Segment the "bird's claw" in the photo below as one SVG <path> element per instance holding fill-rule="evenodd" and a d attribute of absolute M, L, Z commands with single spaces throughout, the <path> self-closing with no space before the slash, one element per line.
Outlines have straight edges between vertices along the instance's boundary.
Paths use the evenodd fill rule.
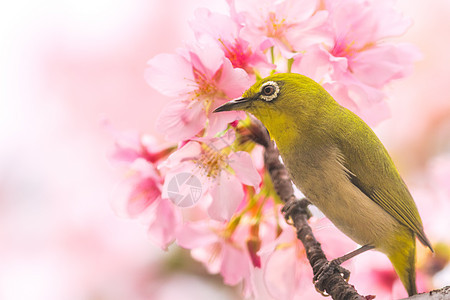
<path fill-rule="evenodd" d="M 333 260 L 329 262 L 328 262 L 321 266 L 321 267 L 318 271 L 314 276 L 313 278 L 313 282 L 316 288 L 322 295 L 326 296 L 328 295 L 324 295 L 324 286 L 323 288 L 324 283 L 329 277 L 335 273 L 335 271 L 339 272 L 346 282 L 348 282 L 350 276 L 350 272 L 346 269 L 341 266 L 339 261 L 337 260 Z"/>
<path fill-rule="evenodd" d="M 282 212 L 286 221 L 288 224 L 292 225 L 292 223 L 290 220 L 292 213 L 301 207 L 299 207 L 300 202 L 298 199 L 292 196 L 290 198 L 285 204 L 282 209 Z"/>
<path fill-rule="evenodd" d="M 292 225 L 292 221 L 290 221 L 291 216 L 297 211 L 303 211 L 306 213 L 308 220 L 311 216 L 311 214 L 307 206 L 311 203 L 305 198 L 299 200 L 292 195 L 288 201 L 287 201 L 282 209 L 282 213 L 284 214 L 285 219 L 287 223 Z"/>

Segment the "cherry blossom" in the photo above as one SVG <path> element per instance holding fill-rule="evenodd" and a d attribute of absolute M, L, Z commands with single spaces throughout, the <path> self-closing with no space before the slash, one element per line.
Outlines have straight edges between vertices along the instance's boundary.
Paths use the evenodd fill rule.
<path fill-rule="evenodd" d="M 263 259 L 264 265 L 264 279 L 265 285 L 269 293 L 273 298 L 280 299 L 293 299 L 297 296 L 304 296 L 310 293 L 309 298 L 318 297 L 323 297 L 315 291 L 314 287 L 311 283 L 312 274 L 312 270 L 307 260 L 305 249 L 297 237 L 295 230 L 290 226 L 283 224 L 283 231 L 277 238 L 263 247 L 259 253 Z M 314 218 L 309 222 L 312 228 L 318 241 L 322 243 L 325 254 L 331 259 L 341 256 L 355 248 L 355 243 L 345 236 L 334 227 L 328 219 L 318 219 Z M 280 269 L 280 265 L 287 266 Z"/>
<path fill-rule="evenodd" d="M 192 28 L 196 35 L 198 40 L 202 43 L 215 43 L 219 46 L 235 68 L 239 68 L 243 69 L 249 74 L 253 74 L 256 69 L 261 74 L 269 75 L 268 70 L 275 68 L 275 65 L 268 63 L 267 58 L 263 51 L 258 47 L 251 48 L 250 43 L 242 38 L 240 34 L 242 26 L 229 16 L 211 12 L 204 8 L 202 9 L 197 9 L 195 13 L 196 18 L 190 23 Z"/>
<path fill-rule="evenodd" d="M 113 206 L 117 214 L 121 216 L 140 219 L 148 228 L 149 237 L 159 246 L 163 249 L 167 249 L 167 246 L 173 242 L 175 238 L 175 234 L 182 220 L 180 211 L 168 200 L 161 197 L 162 185 L 163 178 L 153 164 L 142 158 L 137 158 L 129 167 L 126 180 L 127 186 L 131 187 L 127 197 L 119 200 L 126 200 L 124 201 L 114 201 Z"/>
<path fill-rule="evenodd" d="M 191 253 L 194 258 L 204 263 L 210 273 L 219 273 L 223 276 L 225 284 L 231 285 L 235 285 L 243 281 L 250 286 L 250 275 L 252 266 L 248 255 L 243 244 L 230 237 L 227 237 L 225 232 L 220 233 L 219 229 L 221 226 L 217 223 L 211 221 L 209 225 L 207 222 L 198 222 L 185 224 L 179 234 L 176 242 L 181 246 L 188 249 L 192 249 Z"/>
<path fill-rule="evenodd" d="M 276 45 L 277 47 L 286 58 L 291 58 L 295 52 L 299 52 L 311 45 L 323 42 L 327 39 L 326 33 L 323 26 L 329 13 L 323 10 L 318 10 L 319 5 L 319 1 L 301 0 L 269 1 L 271 0 L 258 1 L 254 0 L 240 1 L 229 0 L 230 5 L 233 18 L 244 25 L 242 32 L 242 37 L 251 42 L 252 45 Z"/>
<path fill-rule="evenodd" d="M 209 272 L 214 274 L 220 273 L 224 279 L 224 282 L 229 285 L 235 285 L 239 283 L 243 283 L 243 294 L 246 296 L 256 295 L 255 285 L 259 279 L 257 270 L 262 268 L 259 251 L 260 248 L 267 244 L 272 243 L 278 234 L 279 229 L 274 218 L 274 214 L 280 211 L 274 208 L 271 201 L 267 202 L 263 201 L 258 203 L 260 207 L 259 213 L 253 214 L 240 214 L 234 218 L 228 223 L 219 222 L 212 220 L 205 220 L 185 223 L 183 227 L 178 233 L 177 242 L 180 246 L 191 250 L 192 257 L 205 265 Z"/>
<path fill-rule="evenodd" d="M 207 196 L 211 196 L 212 200 L 208 208 L 209 215 L 215 220 L 226 221 L 230 219 L 244 198 L 243 184 L 258 189 L 261 179 L 260 175 L 253 165 L 251 157 L 247 152 L 239 151 L 233 153 L 231 147 L 234 140 L 234 135 L 231 131 L 221 138 L 203 139 L 191 140 L 182 147 L 168 157 L 168 158 L 160 167 L 169 169 L 164 182 L 162 197 L 168 198 L 168 184 L 172 178 L 178 174 L 183 173 L 188 173 L 199 178 L 202 184 L 202 195 L 201 199 L 205 200 Z"/>
<path fill-rule="evenodd" d="M 411 24 L 410 20 L 404 17 L 393 8 L 393 1 L 389 0 L 377 1 L 355 0 L 342 0 L 340 1 L 325 1 L 325 7 L 329 13 L 327 25 L 330 38 L 326 43 L 313 45 L 303 53 L 296 55 L 292 70 L 306 75 L 322 83 L 327 90 L 339 103 L 356 113 L 371 125 L 376 125 L 383 120 L 389 117 L 389 109 L 385 101 L 386 96 L 381 89 L 392 80 L 404 77 L 411 73 L 413 62 L 420 58 L 420 54 L 416 48 L 408 44 L 394 44 L 385 42 L 386 38 L 403 34 Z"/>
<path fill-rule="evenodd" d="M 163 181 L 163 177 L 160 172 L 156 167 L 159 162 L 167 157 L 175 148 L 159 144 L 155 139 L 150 136 L 140 134 L 136 132 L 122 132 L 116 131 L 108 124 L 106 124 L 107 128 L 116 136 L 116 150 L 111 156 L 113 160 L 127 164 L 126 176 L 123 185 L 129 187 L 126 197 L 122 198 L 116 196 L 112 204 L 117 215 L 124 217 L 140 219 L 148 228 L 149 237 L 155 244 L 165 250 L 175 239 L 175 234 L 179 225 L 182 221 L 181 214 L 168 199 L 161 199 L 161 194 Z"/>
<path fill-rule="evenodd" d="M 233 67 L 231 63 L 224 55 L 223 51 L 217 47 L 198 45 L 185 50 L 179 50 L 178 54 L 160 54 L 149 61 L 145 76 L 149 84 L 164 95 L 176 98 L 167 105 L 157 121 L 157 129 L 166 135 L 167 140 L 178 141 L 189 139 L 206 128 L 213 135 L 226 128 L 227 124 L 238 118 L 241 113 L 231 112 L 220 114 L 212 114 L 213 110 L 231 98 L 239 97 L 250 84 L 248 76 L 244 70 Z"/>

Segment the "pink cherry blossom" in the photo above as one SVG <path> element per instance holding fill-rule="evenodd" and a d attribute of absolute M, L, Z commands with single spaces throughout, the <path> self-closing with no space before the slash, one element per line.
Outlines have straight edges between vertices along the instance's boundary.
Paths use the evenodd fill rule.
<path fill-rule="evenodd" d="M 196 9 L 195 18 L 190 24 L 197 38 L 200 42 L 205 44 L 210 43 L 215 43 L 219 46 L 235 68 L 239 68 L 243 69 L 250 74 L 254 73 L 254 69 L 257 68 L 259 73 L 264 72 L 264 69 L 268 70 L 273 69 L 275 66 L 267 62 L 267 58 L 258 46 L 251 49 L 249 42 L 245 41 L 240 35 L 240 31 L 242 26 L 229 16 L 211 12 L 207 8 Z"/>
<path fill-rule="evenodd" d="M 293 228 L 286 227 L 277 239 L 262 249 L 260 252 L 264 262 L 264 282 L 269 294 L 274 298 L 279 299 L 292 299 L 299 291 L 304 290 L 310 285 L 312 275 L 312 271 L 306 259 L 306 255 L 303 247 L 297 238 Z M 288 266 L 290 267 L 281 268 L 278 266 Z"/>
<path fill-rule="evenodd" d="M 129 195 L 126 207 L 126 211 L 131 218 L 139 216 L 140 214 L 152 204 L 160 200 L 162 179 L 153 165 L 141 158 L 137 158 L 130 166 L 130 174 L 135 182 L 132 186 L 133 188 Z"/>
<path fill-rule="evenodd" d="M 149 61 L 145 76 L 148 83 L 154 88 L 163 94 L 172 97 L 176 97 L 163 111 L 157 121 L 157 129 L 166 135 L 167 140 L 179 141 L 188 139 L 196 135 L 206 127 L 211 136 L 225 129 L 228 123 L 237 119 L 243 113 L 230 112 L 219 114 L 212 114 L 213 110 L 230 99 L 240 96 L 250 83 L 248 76 L 244 70 L 233 67 L 231 63 L 224 55 L 223 51 L 217 47 L 201 45 L 191 47 L 185 51 L 181 50 L 176 54 L 160 54 Z"/>
<path fill-rule="evenodd" d="M 392 80 L 404 77 L 411 73 L 413 62 L 420 58 L 420 54 L 413 46 L 406 44 L 392 44 L 384 43 L 384 39 L 389 37 L 403 34 L 412 22 L 393 9 L 393 1 L 389 0 L 378 1 L 352 0 L 342 0 L 340 1 L 325 1 L 325 6 L 330 13 L 327 23 L 328 29 L 332 37 L 331 42 L 320 45 L 314 45 L 301 54 L 295 56 L 295 60 L 292 70 L 299 73 L 309 76 L 322 84 L 339 103 L 356 113 L 371 125 L 376 125 L 390 116 L 388 107 L 385 101 L 386 96 L 381 89 Z"/>
<path fill-rule="evenodd" d="M 121 198 L 113 202 L 113 207 L 118 215 L 130 218 L 137 218 L 148 227 L 148 232 L 150 239 L 163 249 L 167 249 L 167 246 L 174 241 L 175 235 L 182 220 L 181 214 L 170 201 L 161 198 L 161 194 L 163 179 L 155 166 L 148 161 L 142 158 L 138 158 L 130 164 L 127 173 L 126 185 L 130 188 L 127 197 Z"/>
<path fill-rule="evenodd" d="M 395 79 L 406 77 L 412 73 L 413 62 L 418 60 L 421 56 L 416 48 L 409 44 L 380 44 L 375 47 L 360 52 L 349 61 L 349 67 L 356 78 L 363 83 L 376 88 L 381 88 L 391 81 Z"/>
<path fill-rule="evenodd" d="M 179 229 L 182 225 L 182 215 L 180 210 L 176 208 L 170 200 L 166 199 L 160 199 L 156 205 L 155 209 L 151 213 L 148 228 L 148 235 L 151 240 L 160 247 L 166 251 L 169 245 L 175 241 L 176 235 Z"/>
<path fill-rule="evenodd" d="M 250 258 L 244 246 L 239 239 L 239 234 L 234 234 L 235 238 L 224 236 L 222 231 L 223 225 L 214 221 L 208 222 L 196 222 L 185 224 L 178 234 L 177 242 L 180 246 L 191 250 L 191 254 L 193 258 L 203 263 L 207 268 L 209 272 L 214 274 L 220 273 L 224 279 L 224 283 L 230 285 L 235 285 L 243 281 L 245 290 L 251 291 L 251 281 L 250 279 L 252 266 Z M 245 232 L 241 229 L 242 237 L 245 237 Z"/>
<path fill-rule="evenodd" d="M 333 97 L 338 102 L 358 115 L 367 123 L 373 127 L 390 116 L 390 113 L 388 105 L 385 100 L 385 94 L 380 90 L 367 85 L 357 80 L 350 74 L 341 77 L 339 81 L 333 81 L 328 83 L 324 83 L 323 86 Z"/>
<path fill-rule="evenodd" d="M 132 131 L 122 131 L 118 130 L 111 124 L 109 120 L 105 119 L 101 121 L 103 127 L 114 139 L 115 148 L 113 152 L 109 157 L 112 162 L 122 162 L 128 164 L 133 163 L 136 159 L 140 158 L 144 159 L 150 163 L 154 164 L 167 157 L 175 148 L 174 146 L 165 142 L 158 141 L 155 137 L 145 134 L 140 133 L 134 130 Z"/>
<path fill-rule="evenodd" d="M 304 247 L 298 239 L 294 228 L 283 223 L 283 231 L 279 237 L 261 249 L 260 254 L 263 260 L 264 268 L 264 279 L 266 287 L 270 295 L 277 299 L 293 299 L 297 297 L 304 297 L 309 294 L 308 298 L 323 297 L 315 291 L 314 287 L 311 283 L 312 274 L 312 270 L 307 259 Z M 310 220 L 310 224 L 318 241 L 322 242 L 323 250 L 329 259 L 337 258 L 352 250 L 356 245 L 333 226 L 327 218 Z M 286 266 L 285 268 L 280 268 L 279 265 Z"/>
<path fill-rule="evenodd" d="M 328 38 L 323 26 L 325 22 L 328 14 L 325 10 L 318 10 L 319 5 L 319 1 L 303 0 L 294 0 L 274 1 L 266 0 L 260 1 L 252 0 L 240 1 L 228 0 L 231 8 L 232 17 L 243 24 L 242 37 L 253 45 L 275 45 L 287 59 L 292 57 L 295 52 L 301 51 L 311 45 L 323 42 Z"/>
<path fill-rule="evenodd" d="M 255 285 L 259 279 L 257 269 L 262 268 L 259 256 L 259 248 L 273 241 L 278 233 L 275 217 L 274 219 L 274 208 L 270 202 L 258 202 L 263 205 L 261 208 L 261 215 L 241 214 L 230 222 L 228 224 L 211 220 L 205 220 L 185 223 L 183 227 L 178 233 L 177 242 L 180 246 L 191 250 L 192 257 L 203 263 L 210 273 L 220 273 L 224 279 L 225 284 L 234 285 L 239 283 L 243 283 L 243 294 L 247 297 L 256 295 Z"/>
<path fill-rule="evenodd" d="M 121 132 L 114 130 L 110 124 L 106 122 L 105 126 L 116 138 L 116 150 L 111 157 L 113 161 L 117 161 L 127 164 L 125 184 L 128 188 L 126 197 L 115 197 L 112 205 L 117 215 L 124 217 L 140 219 L 148 228 L 149 238 L 156 244 L 163 249 L 167 249 L 167 246 L 173 242 L 175 238 L 175 234 L 181 221 L 181 215 L 170 201 L 161 198 L 162 185 L 164 180 L 160 172 L 156 167 L 160 160 L 167 157 L 175 148 L 157 143 L 155 139 L 151 136 L 138 134 L 137 132 Z"/>
<path fill-rule="evenodd" d="M 162 148 L 149 136 L 142 135 L 134 131 L 130 132 L 122 132 L 115 130 L 109 122 L 105 121 L 104 126 L 115 138 L 115 150 L 110 156 L 112 162 L 119 162 L 126 166 L 126 174 L 125 183 L 129 188 L 127 198 L 115 198 L 112 204 L 115 211 L 118 215 L 126 217 L 135 218 L 142 214 L 145 209 L 160 198 L 163 180 L 155 165 L 157 161 L 167 156 L 170 152 L 169 148 Z"/>
<path fill-rule="evenodd" d="M 328 20 L 332 27 L 335 34 L 335 43 L 332 52 L 337 53 L 341 51 L 347 52 L 357 51 L 366 47 L 370 47 L 372 43 L 388 37 L 398 36 L 403 35 L 413 22 L 394 9 L 395 0 L 381 0 L 377 1 L 371 0 L 341 0 L 337 1 L 331 0 L 324 0 L 325 7 L 330 13 Z"/>
<path fill-rule="evenodd" d="M 207 195 L 212 196 L 212 201 L 208 208 L 208 212 L 212 219 L 223 221 L 229 220 L 234 213 L 244 197 L 243 184 L 251 186 L 257 189 L 262 179 L 253 164 L 249 153 L 240 151 L 236 152 L 231 152 L 231 146 L 234 141 L 234 134 L 230 130 L 226 135 L 220 138 L 207 138 L 192 140 L 168 157 L 167 161 L 160 167 L 164 168 L 168 168 L 163 188 L 163 198 L 169 198 L 167 190 L 170 180 L 178 174 L 185 173 L 189 173 L 199 178 L 202 183 L 202 194 L 201 199 L 206 199 Z"/>
<path fill-rule="evenodd" d="M 322 84 L 322 85 L 333 97 L 337 101 L 342 105 L 356 113 L 370 125 L 375 125 L 390 116 L 388 107 L 385 101 L 385 93 L 378 88 L 368 85 L 361 81 L 350 71 L 348 58 L 342 57 L 336 57 L 330 54 L 322 45 L 312 47 L 304 54 L 300 54 L 294 57 L 294 62 L 291 70 L 307 76 Z"/>

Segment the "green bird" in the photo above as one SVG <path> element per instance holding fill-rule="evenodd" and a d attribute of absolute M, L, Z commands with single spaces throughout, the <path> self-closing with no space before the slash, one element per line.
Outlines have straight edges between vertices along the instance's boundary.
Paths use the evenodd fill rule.
<path fill-rule="evenodd" d="M 336 260 L 338 264 L 360 253 L 373 248 L 387 255 L 410 296 L 417 293 L 415 277 L 416 236 L 423 245 L 433 250 L 430 242 L 424 232 L 423 225 L 413 198 L 385 148 L 371 128 L 355 114 L 338 104 L 323 87 L 308 77 L 298 74 L 286 73 L 273 75 L 258 81 L 244 93 L 242 97 L 231 101 L 217 108 L 214 112 L 229 111 L 245 111 L 252 114 L 262 122 L 275 142 L 284 163 L 294 183 L 310 201 L 322 211 L 339 229 L 362 247 Z"/>

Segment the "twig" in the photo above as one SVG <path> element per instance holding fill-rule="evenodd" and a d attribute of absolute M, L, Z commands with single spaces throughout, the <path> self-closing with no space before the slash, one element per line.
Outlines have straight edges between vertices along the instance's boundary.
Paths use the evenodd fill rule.
<path fill-rule="evenodd" d="M 418 294 L 404 299 L 404 300 L 408 299 L 413 300 L 446 300 L 450 299 L 450 286 L 446 286 L 446 287 L 436 290 L 435 290 L 425 293 Z"/>

